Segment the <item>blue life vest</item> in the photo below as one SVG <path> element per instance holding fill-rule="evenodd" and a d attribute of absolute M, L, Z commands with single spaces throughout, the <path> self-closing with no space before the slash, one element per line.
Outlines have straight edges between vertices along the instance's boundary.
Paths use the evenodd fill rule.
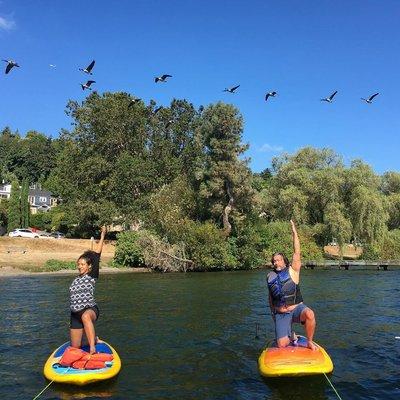
<path fill-rule="evenodd" d="M 289 267 L 285 267 L 282 271 L 272 270 L 267 276 L 267 280 L 270 296 L 271 294 L 272 302 L 273 306 L 277 307 L 284 306 L 288 306 L 301 303 L 303 300 L 300 289 L 299 285 L 294 282 L 291 277 L 289 271 Z"/>

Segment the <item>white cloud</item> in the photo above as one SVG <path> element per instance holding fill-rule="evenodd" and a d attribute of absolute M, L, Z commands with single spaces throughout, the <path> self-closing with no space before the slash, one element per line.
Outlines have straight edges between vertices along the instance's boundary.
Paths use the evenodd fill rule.
<path fill-rule="evenodd" d="M 281 152 L 283 151 L 283 147 L 281 146 L 277 146 L 271 145 L 267 143 L 264 143 L 259 149 L 260 152 Z"/>
<path fill-rule="evenodd" d="M 8 18 L 0 16 L 0 29 L 3 30 L 10 30 L 14 28 L 15 28 L 16 25 L 14 20 L 12 18 Z"/>

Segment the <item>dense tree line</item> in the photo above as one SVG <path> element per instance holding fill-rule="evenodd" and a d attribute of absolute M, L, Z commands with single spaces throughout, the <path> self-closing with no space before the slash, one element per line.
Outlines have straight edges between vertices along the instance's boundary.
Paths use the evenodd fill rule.
<path fill-rule="evenodd" d="M 248 146 L 242 142 L 243 120 L 238 109 L 231 105 L 218 103 L 197 109 L 186 100 L 173 100 L 169 106 L 157 109 L 155 103 L 134 102 L 128 93 L 100 93 L 93 92 L 81 103 L 69 101 L 66 112 L 72 119 L 72 130 L 62 130 L 57 140 L 36 132 L 29 132 L 23 137 L 6 127 L 0 134 L 1 179 L 40 183 L 62 199 L 62 204 L 48 213 L 32 216 L 32 222 L 47 228 L 64 229 L 72 235 L 90 236 L 96 227 L 103 223 L 140 228 L 181 251 L 180 256 L 193 259 L 198 268 L 251 268 L 267 261 L 271 251 L 283 249 L 290 252 L 290 231 L 287 222 L 291 217 L 299 224 L 305 258 L 322 258 L 322 247 L 334 238 L 341 246 L 351 241 L 364 246 L 364 254 L 369 257 L 400 258 L 399 240 L 400 224 L 400 173 L 388 172 L 380 176 L 361 160 L 354 160 L 350 166 L 345 166 L 340 156 L 330 149 L 302 148 L 295 154 L 284 154 L 273 159 L 271 166 L 260 173 L 252 173 L 245 155 Z"/>

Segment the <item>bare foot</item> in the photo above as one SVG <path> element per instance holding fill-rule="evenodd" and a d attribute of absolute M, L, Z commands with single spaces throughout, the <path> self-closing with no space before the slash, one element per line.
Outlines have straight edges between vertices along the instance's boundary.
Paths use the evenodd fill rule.
<path fill-rule="evenodd" d="M 104 341 L 100 340 L 98 336 L 96 336 L 95 342 L 96 344 L 100 343 L 104 343 Z"/>
<path fill-rule="evenodd" d="M 308 340 L 307 343 L 307 347 L 314 351 L 316 351 L 318 348 L 312 341 Z"/>

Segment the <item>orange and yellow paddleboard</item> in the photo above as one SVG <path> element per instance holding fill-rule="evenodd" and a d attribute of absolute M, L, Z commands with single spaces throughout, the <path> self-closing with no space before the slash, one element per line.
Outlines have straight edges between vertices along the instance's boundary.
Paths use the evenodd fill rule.
<path fill-rule="evenodd" d="M 317 345 L 318 349 L 314 351 L 306 347 L 307 342 L 306 338 L 302 336 L 298 336 L 298 341 L 296 346 L 289 346 L 285 348 L 267 347 L 261 354 L 258 360 L 260 374 L 265 377 L 281 377 L 300 376 L 321 374 L 325 373 L 329 373 L 333 371 L 333 364 L 327 352 L 320 346 L 314 342 Z"/>

